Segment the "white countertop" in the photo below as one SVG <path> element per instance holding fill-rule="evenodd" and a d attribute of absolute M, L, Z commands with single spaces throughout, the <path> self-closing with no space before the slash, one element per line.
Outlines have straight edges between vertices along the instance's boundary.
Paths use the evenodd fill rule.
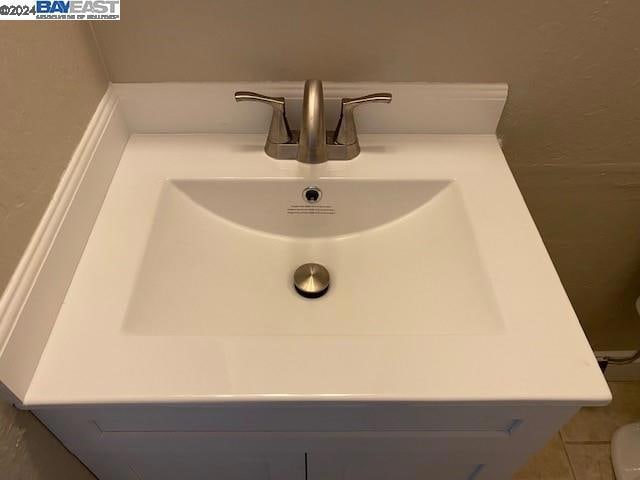
<path fill-rule="evenodd" d="M 493 135 L 361 135 L 362 154 L 350 162 L 331 162 L 311 167 L 294 162 L 269 159 L 262 151 L 264 135 L 201 134 L 197 135 L 135 135 L 130 138 L 25 398 L 25 406 L 108 403 L 179 403 L 183 402 L 333 400 L 460 402 L 603 404 L 610 400 L 609 390 Z M 123 329 L 125 314 L 162 186 L 168 178 L 301 178 L 312 169 L 316 177 L 348 178 L 451 179 L 458 183 L 502 321 L 502 328 L 470 334 L 312 336 L 229 336 L 139 335 Z"/>

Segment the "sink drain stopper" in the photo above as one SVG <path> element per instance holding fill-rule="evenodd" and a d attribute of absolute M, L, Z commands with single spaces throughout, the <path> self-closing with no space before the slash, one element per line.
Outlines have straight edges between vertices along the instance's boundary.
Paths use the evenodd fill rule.
<path fill-rule="evenodd" d="M 302 296 L 306 298 L 318 298 L 322 296 L 328 291 L 330 283 L 330 276 L 328 270 L 322 265 L 315 263 L 308 263 L 302 265 L 297 268 L 294 274 L 294 285 L 297 292 Z"/>

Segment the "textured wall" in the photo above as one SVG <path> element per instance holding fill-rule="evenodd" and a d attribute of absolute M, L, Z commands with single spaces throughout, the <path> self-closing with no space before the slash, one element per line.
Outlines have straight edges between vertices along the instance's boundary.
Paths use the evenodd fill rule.
<path fill-rule="evenodd" d="M 508 160 L 587 334 L 595 348 L 621 349 L 640 346 L 640 322 L 632 305 L 640 290 L 640 27 L 640 8 L 636 0 L 599 1 L 593 0 L 517 2 L 512 0 L 474 1 L 447 0 L 363 1 L 326 0 L 322 2 L 281 1 L 275 2 L 192 0 L 184 3 L 170 0 L 138 0 L 124 5 L 122 22 L 96 24 L 96 34 L 113 82 L 240 80 L 299 80 L 314 77 L 330 80 L 432 81 L 453 82 L 509 82 L 511 95 L 499 130 Z"/>
<path fill-rule="evenodd" d="M 89 25 L 66 22 L 2 22 L 0 33 L 0 292 L 4 288 L 46 207 L 72 153 L 107 86 L 107 77 L 98 56 Z M 17 411 L 9 405 L 0 404 L 0 477 L 10 479 L 49 480 L 66 479 L 89 479 L 94 477 L 29 413 Z"/>

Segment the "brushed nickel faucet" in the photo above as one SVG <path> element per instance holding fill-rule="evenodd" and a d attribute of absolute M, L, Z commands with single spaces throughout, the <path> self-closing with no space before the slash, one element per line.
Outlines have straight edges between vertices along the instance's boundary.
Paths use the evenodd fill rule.
<path fill-rule="evenodd" d="M 298 148 L 297 161 L 304 163 L 322 163 L 328 160 L 326 133 L 324 118 L 324 99 L 322 82 L 319 80 L 306 80 L 304 88 L 304 94 Z"/>
<path fill-rule="evenodd" d="M 354 158 L 360 153 L 360 149 L 353 111 L 357 106 L 367 103 L 390 103 L 392 99 L 391 93 L 378 93 L 356 98 L 343 98 L 341 102 L 341 112 L 335 131 L 325 130 L 323 86 L 321 80 L 308 80 L 305 82 L 301 123 L 299 131 L 291 130 L 287 121 L 284 97 L 270 97 L 252 92 L 240 91 L 235 93 L 235 101 L 256 101 L 268 104 L 274 109 L 264 150 L 270 157 L 278 159 L 296 159 L 300 162 L 313 164 L 326 162 L 328 160 L 349 160 Z"/>

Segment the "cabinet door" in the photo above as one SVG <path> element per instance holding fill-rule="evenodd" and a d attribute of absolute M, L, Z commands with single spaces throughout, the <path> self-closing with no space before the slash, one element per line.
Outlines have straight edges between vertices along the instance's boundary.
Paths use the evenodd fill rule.
<path fill-rule="evenodd" d="M 330 453 L 308 454 L 308 480 L 423 480 L 427 479 L 448 480 L 470 480 L 478 477 L 483 469 L 483 465 L 465 461 L 461 459 L 437 459 L 421 456 L 414 452 L 406 454 L 381 452 L 380 454 L 366 453 L 344 455 L 336 453 Z"/>
<path fill-rule="evenodd" d="M 128 463 L 131 470 L 142 480 L 301 480 L 305 479 L 304 455 L 283 455 L 243 454 L 220 455 L 202 450 L 187 452 L 164 452 L 157 454 L 151 452 L 129 456 Z"/>

